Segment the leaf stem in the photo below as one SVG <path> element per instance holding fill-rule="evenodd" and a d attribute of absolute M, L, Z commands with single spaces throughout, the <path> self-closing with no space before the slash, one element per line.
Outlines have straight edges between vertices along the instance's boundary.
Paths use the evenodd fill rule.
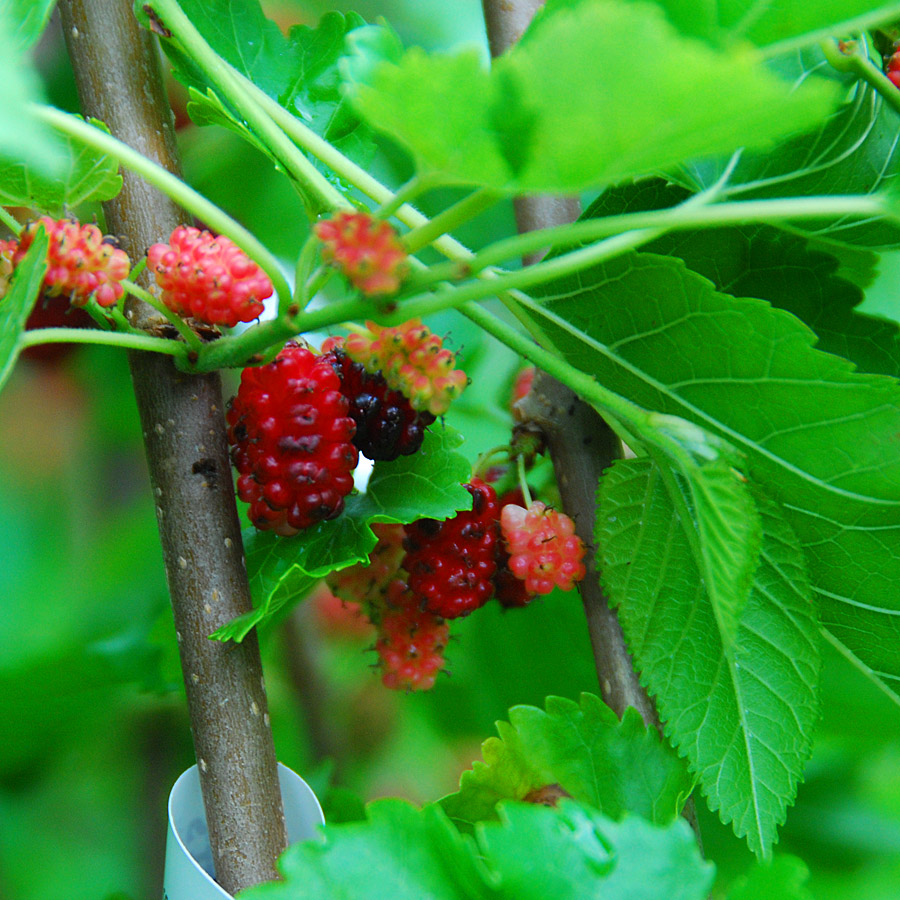
<path fill-rule="evenodd" d="M 175 0 L 152 0 L 151 6 L 193 62 L 201 68 L 213 85 L 234 108 L 253 131 L 271 150 L 300 189 L 313 215 L 322 210 L 348 208 L 352 205 L 315 167 L 295 146 L 249 94 L 230 66 L 212 49 Z"/>
<path fill-rule="evenodd" d="M 182 358 L 186 357 L 186 346 L 175 341 L 134 333 L 127 333 L 89 329 L 61 328 L 36 329 L 25 332 L 19 337 L 18 346 L 22 348 L 48 343 L 88 343 L 121 347 L 131 349 L 155 352 Z"/>
<path fill-rule="evenodd" d="M 114 137 L 73 115 L 48 107 L 33 105 L 29 107 L 36 117 L 60 131 L 77 139 L 83 143 L 115 158 L 123 165 L 136 173 L 217 232 L 226 235 L 262 267 L 273 283 L 278 294 L 290 296 L 291 292 L 276 258 L 256 237 L 222 210 L 174 175 Z"/>

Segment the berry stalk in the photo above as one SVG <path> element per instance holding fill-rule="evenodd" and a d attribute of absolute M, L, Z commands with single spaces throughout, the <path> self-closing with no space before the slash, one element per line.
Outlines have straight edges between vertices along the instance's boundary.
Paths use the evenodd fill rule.
<path fill-rule="evenodd" d="M 208 634 L 251 607 L 226 445 L 220 381 L 217 376 L 187 377 L 161 354 L 131 353 L 130 362 L 143 429 L 189 707 L 217 879 L 228 893 L 277 877 L 276 858 L 285 845 L 284 819 L 256 635 L 235 646 L 208 640 Z M 151 36 L 140 29 L 127 0 L 63 0 L 59 7 L 84 111 L 103 119 L 136 156 L 153 160 L 153 171 L 177 171 L 173 131 Z M 132 258 L 140 258 L 148 246 L 166 236 L 183 220 L 183 212 L 153 186 L 126 170 L 122 194 L 105 206 L 108 226 Z M 133 298 L 126 307 L 131 323 L 143 326 L 159 322 L 159 314 Z"/>

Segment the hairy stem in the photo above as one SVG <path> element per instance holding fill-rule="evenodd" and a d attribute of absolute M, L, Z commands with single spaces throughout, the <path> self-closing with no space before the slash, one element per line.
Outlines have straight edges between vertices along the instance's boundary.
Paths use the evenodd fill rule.
<path fill-rule="evenodd" d="M 210 641 L 208 635 L 251 607 L 224 430 L 220 381 L 216 375 L 188 376 L 178 372 L 165 356 L 134 351 L 129 358 L 142 424 L 171 599 L 217 879 L 232 894 L 245 887 L 277 877 L 276 858 L 285 845 L 284 818 L 256 635 L 236 646 Z M 102 119 L 127 146 L 171 172 L 177 172 L 172 123 L 162 86 L 156 49 L 149 34 L 138 28 L 129 0 L 61 0 L 62 21 L 84 111 Z M 133 258 L 140 258 L 148 245 L 163 238 L 184 219 L 181 209 L 149 183 L 126 170 L 122 194 L 105 206 L 108 224 Z M 129 318 L 140 327 L 158 323 L 158 313 L 133 297 L 128 303 Z"/>

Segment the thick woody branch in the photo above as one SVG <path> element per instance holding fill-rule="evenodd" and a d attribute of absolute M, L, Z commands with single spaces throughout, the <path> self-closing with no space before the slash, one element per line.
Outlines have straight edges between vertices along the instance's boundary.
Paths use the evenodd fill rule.
<path fill-rule="evenodd" d="M 207 635 L 251 607 L 225 436 L 220 381 L 217 375 L 190 376 L 179 373 L 169 358 L 157 354 L 132 352 L 130 361 L 153 489 L 217 879 L 232 894 L 245 887 L 277 877 L 276 858 L 285 845 L 284 818 L 256 634 L 239 644 L 211 642 Z M 178 172 L 171 115 L 163 90 L 156 47 L 150 35 L 137 26 L 130 0 L 61 0 L 62 21 L 84 111 L 105 121 L 117 137 L 173 172 Z M 123 192 L 105 207 L 108 225 L 133 259 L 140 259 L 150 244 L 165 239 L 185 216 L 170 200 L 135 175 L 125 172 Z M 133 322 L 145 328 L 157 323 L 158 314 L 145 304 L 133 303 L 127 311 Z"/>

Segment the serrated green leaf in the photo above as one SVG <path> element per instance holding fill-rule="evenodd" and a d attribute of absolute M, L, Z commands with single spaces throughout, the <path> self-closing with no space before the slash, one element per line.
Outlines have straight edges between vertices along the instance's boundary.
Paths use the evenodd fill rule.
<path fill-rule="evenodd" d="M 323 16 L 316 28 L 294 24 L 285 36 L 276 23 L 266 18 L 258 0 L 250 0 L 238 4 L 225 0 L 183 0 L 181 7 L 214 51 L 272 98 L 344 153 L 364 164 L 374 151 L 369 130 L 352 110 L 342 94 L 339 64 L 346 51 L 345 40 L 349 33 L 366 24 L 356 13 L 330 12 Z M 219 99 L 199 68 L 171 42 L 163 42 L 178 79 L 195 92 L 189 112 L 200 125 L 215 121 L 246 137 L 248 132 L 241 118 Z"/>
<path fill-rule="evenodd" d="M 17 47 L 16 21 L 10 16 L 10 10 L 0 4 L 0 83 L 4 84 L 0 96 L 0 162 L 26 160 L 34 172 L 48 175 L 56 172 L 61 163 L 60 155 L 53 132 L 33 117 L 27 104 L 40 100 L 40 83 L 38 75 Z"/>
<path fill-rule="evenodd" d="M 900 2 L 873 3 L 868 0 L 755 0 L 653 0 L 665 9 L 670 20 L 684 33 L 721 45 L 749 41 L 757 45 L 779 50 L 812 43 L 830 35 L 844 35 L 873 27 L 900 17 Z"/>
<path fill-rule="evenodd" d="M 739 227 L 672 232 L 643 246 L 644 251 L 680 257 L 692 270 L 711 280 L 718 290 L 740 297 L 759 297 L 795 315 L 817 333 L 817 348 L 852 361 L 860 371 L 900 377 L 900 331 L 895 323 L 856 311 L 864 296 L 859 288 L 836 275 L 840 263 L 832 254 L 811 248 L 804 237 L 764 225 L 748 225 Z M 671 207 L 690 196 L 684 189 L 667 184 L 661 179 L 649 179 L 640 183 L 616 187 L 605 192 L 586 212 L 584 218 Z"/>
<path fill-rule="evenodd" d="M 251 528 L 244 532 L 245 556 L 255 608 L 216 631 L 211 637 L 220 640 L 242 640 L 253 627 L 264 622 L 287 604 L 305 596 L 316 581 L 331 571 L 365 561 L 378 540 L 370 526 L 379 522 L 409 523 L 420 518 L 446 519 L 460 509 L 471 508 L 472 498 L 462 485 L 470 478 L 471 468 L 465 457 L 455 451 L 463 439 L 457 432 L 446 427 L 429 430 L 417 454 L 375 464 L 365 493 L 348 496 L 343 512 L 337 518 L 319 523 L 288 539 Z"/>
<path fill-rule="evenodd" d="M 49 175 L 33 169 L 28 160 L 0 160 L 0 203 L 7 205 L 34 207 L 54 215 L 61 215 L 66 208 L 73 208 L 89 200 L 104 201 L 114 198 L 121 190 L 122 180 L 118 173 L 118 161 L 88 147 L 71 137 L 60 134 L 58 144 L 62 158 L 59 170 Z M 91 124 L 109 133 L 108 129 L 100 120 L 88 119 Z"/>
<path fill-rule="evenodd" d="M 748 475 L 779 503 L 806 551 L 812 585 L 819 598 L 822 619 L 836 643 L 865 673 L 900 683 L 900 603 L 895 586 L 900 582 L 900 457 L 895 450 L 900 432 L 900 389 L 893 378 L 855 373 L 848 361 L 813 349 L 814 335 L 794 317 L 761 301 L 717 293 L 707 280 L 686 269 L 681 261 L 651 254 L 634 254 L 546 286 L 545 304 L 571 324 L 565 329 L 545 319 L 541 322 L 550 339 L 571 362 L 613 390 L 646 408 L 685 418 L 723 437 L 745 456 Z"/>
<path fill-rule="evenodd" d="M 736 634 L 740 616 L 750 591 L 753 574 L 757 566 L 762 531 L 759 517 L 745 479 L 737 469 L 738 456 L 731 447 L 709 432 L 684 419 L 655 413 L 649 417 L 653 436 L 646 432 L 641 436 L 659 446 L 660 437 L 668 439 L 668 446 L 662 446 L 664 457 L 655 456 L 667 474 L 672 466 L 672 475 L 666 479 L 666 485 L 687 537 L 697 566 L 704 580 L 723 644 L 730 648 Z"/>
<path fill-rule="evenodd" d="M 370 84 L 357 86 L 354 104 L 370 123 L 401 143 L 413 154 L 421 173 L 452 183 L 478 184 L 509 191 L 575 191 L 673 165 L 693 157 L 732 151 L 740 145 L 763 147 L 785 134 L 813 126 L 828 112 L 837 96 L 834 86 L 809 80 L 796 90 L 767 71 L 758 60 L 746 52 L 722 53 L 679 35 L 651 5 L 599 0 L 542 17 L 540 29 L 497 61 L 489 74 L 473 51 L 431 56 L 413 47 L 397 65 L 384 64 L 377 68 Z M 641 47 L 641 64 L 635 64 L 634 47 Z"/>
<path fill-rule="evenodd" d="M 556 785 L 577 801 L 593 806 L 610 818 L 619 819 L 627 812 L 638 814 L 657 824 L 669 823 L 677 814 L 693 787 L 682 762 L 653 729 L 647 729 L 636 710 L 628 707 L 621 721 L 596 695 L 584 693 L 578 703 L 560 697 L 547 697 L 546 711 L 530 706 L 514 706 L 509 712 L 509 723 L 497 722 L 500 738 L 490 738 L 482 744 L 483 762 L 475 762 L 472 769 L 461 774 L 459 791 L 440 800 L 443 808 L 454 821 L 468 823 L 497 818 L 497 803 L 506 799 L 521 800 L 535 790 Z"/>
<path fill-rule="evenodd" d="M 779 67 L 782 76 L 797 81 L 813 77 L 824 77 L 850 91 L 849 99 L 814 129 L 798 136 L 765 153 L 744 152 L 730 173 L 720 196 L 729 199 L 773 199 L 786 196 L 808 196 L 865 194 L 894 189 L 900 165 L 900 143 L 897 139 L 900 118 L 880 94 L 869 86 L 831 68 L 818 48 L 810 48 L 789 56 Z M 900 246 L 900 227 L 890 219 L 835 218 L 794 223 L 791 228 L 799 233 L 844 245 L 886 249 Z M 701 190 L 717 182 L 731 162 L 730 158 L 695 161 L 679 171 L 679 180 L 693 190 Z M 880 56 L 866 44 L 864 50 L 872 56 L 875 65 L 881 66 Z"/>
<path fill-rule="evenodd" d="M 756 864 L 729 887 L 726 900 L 805 900 L 813 900 L 813 896 L 806 884 L 809 878 L 809 870 L 805 863 L 797 857 L 785 855 L 775 856 L 770 862 Z"/>
<path fill-rule="evenodd" d="M 18 351 L 18 342 L 29 314 L 38 296 L 47 266 L 46 261 L 47 248 L 49 241 L 42 227 L 25 256 L 16 267 L 9 291 L 4 297 L 0 298 L 0 388 L 2 388 L 14 365 Z"/>
<path fill-rule="evenodd" d="M 6 13 L 12 23 L 12 34 L 16 48 L 20 51 L 27 50 L 36 43 L 44 30 L 57 0 L 0 0 L 0 15 Z"/>
<path fill-rule="evenodd" d="M 618 824 L 568 800 L 560 810 L 524 804 L 508 804 L 501 807 L 501 822 L 479 823 L 474 840 L 459 835 L 437 805 L 420 810 L 400 800 L 386 799 L 369 804 L 367 822 L 324 826 L 324 843 L 306 842 L 289 847 L 279 862 L 285 879 L 243 892 L 245 900 L 304 900 L 325 897 L 351 897 L 355 900 L 547 900 L 569 900 L 600 895 L 606 900 L 702 900 L 712 883 L 712 867 L 701 859 L 689 827 L 680 819 L 661 829 L 633 816 Z"/>
<path fill-rule="evenodd" d="M 625 635 L 647 687 L 655 697 L 667 734 L 697 774 L 710 806 L 758 854 L 767 855 L 793 798 L 808 753 L 817 716 L 817 687 L 820 659 L 817 647 L 818 629 L 801 551 L 795 537 L 773 502 L 757 497 L 764 526 L 761 559 L 731 652 L 723 645 L 702 578 L 657 467 L 647 458 L 617 462 L 601 479 L 596 536 L 604 584 L 617 608 Z"/>

